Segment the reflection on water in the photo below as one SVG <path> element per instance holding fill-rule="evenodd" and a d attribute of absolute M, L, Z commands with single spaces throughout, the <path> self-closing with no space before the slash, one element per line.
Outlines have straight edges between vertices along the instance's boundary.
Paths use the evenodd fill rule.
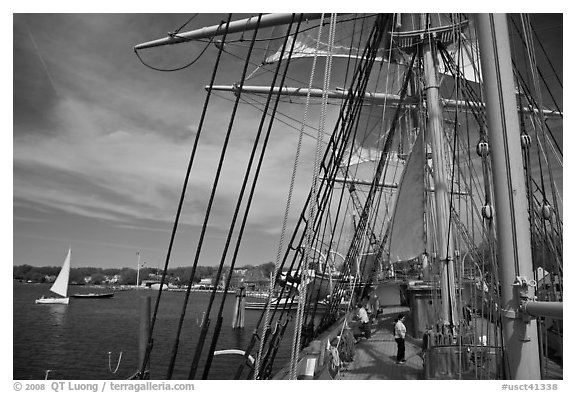
<path fill-rule="evenodd" d="M 44 304 L 40 305 L 48 309 L 48 312 L 51 318 L 52 326 L 56 328 L 60 327 L 61 328 L 64 326 L 66 317 L 67 305 L 61 304 Z"/>

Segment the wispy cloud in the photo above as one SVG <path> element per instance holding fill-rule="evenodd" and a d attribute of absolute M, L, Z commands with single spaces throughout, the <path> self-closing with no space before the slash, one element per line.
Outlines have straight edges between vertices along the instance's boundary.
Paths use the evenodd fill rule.
<path fill-rule="evenodd" d="M 55 113 L 63 127 L 57 136 L 28 135 L 22 138 L 15 138 L 14 148 L 15 186 L 14 197 L 81 215 L 121 222 L 132 219 L 172 220 L 184 177 L 185 170 L 192 146 L 193 134 L 183 140 L 168 138 L 157 132 L 115 130 L 104 130 L 99 127 L 99 119 L 106 117 L 106 111 L 79 101 L 61 100 Z M 267 153 L 265 168 L 259 181 L 261 185 L 251 216 L 256 221 L 272 220 L 277 215 L 279 202 L 285 199 L 287 179 L 286 167 L 295 154 L 285 146 L 294 136 L 287 135 L 272 144 Z M 187 196 L 187 213 L 182 221 L 189 224 L 200 224 L 214 179 L 214 174 L 221 151 L 221 143 L 200 144 L 196 156 Z M 250 133 L 239 129 L 232 140 L 233 146 L 226 154 L 225 166 L 218 187 L 218 200 L 213 225 L 226 227 L 224 218 L 233 206 L 246 167 Z M 223 136 L 209 129 L 203 132 L 214 142 Z"/>
<path fill-rule="evenodd" d="M 76 243 L 81 243 L 99 246 L 103 246 L 119 248 L 123 249 L 134 250 L 134 245 L 128 244 L 123 244 L 119 242 L 108 242 L 89 240 L 77 240 Z M 17 234 L 16 236 L 25 238 L 30 239 L 40 240 L 57 241 L 62 240 L 56 237 L 27 234 Z M 164 250 L 161 249 L 148 247 L 139 247 L 140 250 L 153 251 L 159 252 Z"/>
<path fill-rule="evenodd" d="M 132 20 L 126 16 L 107 17 L 78 15 L 35 16 L 31 31 L 43 39 L 23 47 L 42 54 L 40 67 L 52 86 L 57 85 L 59 93 L 41 108 L 43 119 L 50 119 L 50 123 L 39 120 L 14 130 L 14 200 L 80 215 L 114 222 L 118 225 L 130 225 L 137 220 L 168 222 L 173 220 L 194 138 L 197 131 L 208 71 L 202 72 L 206 65 L 199 64 L 194 73 L 166 74 L 150 71 L 137 62 L 129 49 L 139 32 L 132 31 L 118 42 L 117 30 Z M 202 223 L 229 119 L 231 103 L 214 101 L 208 114 L 195 159 L 182 218 L 183 224 L 198 225 Z M 293 161 L 296 136 L 293 130 L 282 130 L 275 134 L 268 151 L 250 216 L 252 223 L 273 232 L 279 227 L 278 212 L 282 212 Z M 218 228 L 227 228 L 237 198 L 255 133 L 254 120 L 259 112 L 243 106 L 238 113 L 218 186 L 210 224 Z M 69 35 L 70 27 L 83 25 L 84 35 Z M 312 154 L 313 148 L 307 145 L 302 155 Z M 30 96 L 28 90 L 20 89 L 18 95 Z M 298 197 L 306 196 L 304 192 L 297 190 Z M 53 18 L 59 23 L 46 24 Z M 298 184 L 311 180 L 302 178 Z"/>

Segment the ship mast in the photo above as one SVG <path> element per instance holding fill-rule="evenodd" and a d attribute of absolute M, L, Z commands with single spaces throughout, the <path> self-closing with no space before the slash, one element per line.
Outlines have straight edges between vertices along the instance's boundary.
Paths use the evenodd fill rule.
<path fill-rule="evenodd" d="M 494 181 L 495 201 L 498 242 L 499 272 L 501 291 L 502 329 L 505 375 L 509 379 L 540 379 L 537 327 L 534 320 L 522 312 L 523 305 L 534 297 L 534 287 L 529 280 L 532 276 L 532 258 L 531 254 L 527 195 L 523 174 L 519 122 L 516 107 L 516 100 L 506 14 L 478 14 L 477 21 L 483 79 L 483 89 L 487 104 L 488 129 L 491 143 L 492 167 Z"/>
<path fill-rule="evenodd" d="M 449 189 L 445 171 L 446 165 L 445 159 L 446 155 L 445 147 L 447 143 L 444 133 L 442 113 L 440 102 L 439 87 L 437 76 L 437 67 L 435 49 L 435 37 L 429 31 L 423 38 L 422 49 L 427 115 L 427 128 L 432 149 L 432 159 L 434 167 L 433 175 L 435 192 L 434 194 L 436 210 L 437 228 L 437 261 L 440 265 L 440 276 L 442 311 L 442 320 L 444 324 L 454 327 L 458 325 L 458 314 L 455 309 L 456 292 L 455 288 L 454 261 L 454 243 L 450 238 L 450 209 L 448 191 Z M 426 32 L 428 28 L 427 14 L 420 14 L 421 31 Z"/>
<path fill-rule="evenodd" d="M 491 144 L 498 239 L 499 275 L 502 288 L 501 293 L 502 335 L 504 346 L 506 377 L 510 379 L 540 379 L 537 330 L 532 315 L 562 318 L 562 302 L 535 302 L 532 275 L 532 264 L 528 212 L 520 146 L 520 132 L 507 25 L 505 14 L 479 14 L 477 19 L 483 78 L 483 85 Z M 443 128 L 442 105 L 453 106 L 460 103 L 448 100 L 441 101 L 438 89 L 435 38 L 435 33 L 428 29 L 426 14 L 421 14 L 422 49 L 427 116 L 427 127 L 433 154 L 436 214 L 438 227 L 438 260 L 441 264 L 442 314 L 443 322 L 454 327 L 458 325 L 458 313 L 456 309 L 456 285 L 454 271 L 454 243 L 450 238 L 450 208 L 446 173 L 445 137 Z M 225 29 L 221 24 L 152 41 L 135 46 L 136 50 L 222 35 Z M 259 27 L 281 25 L 292 19 L 292 14 L 264 15 Z M 252 29 L 253 17 L 229 24 L 228 32 L 240 32 Z M 366 99 L 377 101 L 397 98 L 368 92 Z M 287 94 L 296 95 L 312 94 L 306 90 L 285 88 Z M 234 87 L 220 87 L 241 93 L 257 88 L 246 87 Z M 318 19 L 323 14 L 300 14 L 303 19 Z M 336 91 L 328 93 L 330 97 L 341 98 L 343 92 Z M 549 115 L 558 115 L 557 111 L 549 111 Z M 522 112 L 530 109 L 520 108 Z"/>

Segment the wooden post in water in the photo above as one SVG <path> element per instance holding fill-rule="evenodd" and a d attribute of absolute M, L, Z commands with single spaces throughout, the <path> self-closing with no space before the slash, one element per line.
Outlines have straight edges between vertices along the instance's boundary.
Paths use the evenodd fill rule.
<path fill-rule="evenodd" d="M 140 299 L 140 312 L 139 335 L 139 364 L 141 368 L 144 362 L 147 346 L 149 338 L 150 324 L 151 302 L 151 296 L 141 296 Z M 139 370 L 139 374 L 146 374 L 149 370 Z"/>
<path fill-rule="evenodd" d="M 232 328 L 236 329 L 237 328 L 244 328 L 245 316 L 245 299 L 246 295 L 244 283 L 242 282 L 239 287 L 236 291 L 236 299 L 235 306 L 233 312 L 232 324 Z"/>

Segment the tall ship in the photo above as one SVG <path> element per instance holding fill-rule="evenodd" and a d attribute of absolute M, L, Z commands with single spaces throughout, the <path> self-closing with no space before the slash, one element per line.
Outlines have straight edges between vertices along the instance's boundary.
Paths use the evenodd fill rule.
<path fill-rule="evenodd" d="M 236 379 L 332 379 L 362 377 L 349 369 L 368 369 L 368 358 L 357 351 L 381 350 L 382 342 L 393 340 L 390 326 L 399 313 L 406 314 L 410 345 L 419 354 L 409 367 L 378 377 L 396 379 L 410 370 L 417 379 L 562 379 L 563 322 L 562 77 L 556 72 L 534 26 L 538 14 L 293 14 L 263 14 L 238 18 L 228 15 L 212 25 L 194 26 L 194 18 L 167 36 L 136 45 L 134 51 L 144 65 L 164 72 L 187 68 L 206 74 L 206 93 L 180 195 L 163 272 L 167 272 L 188 189 L 196 173 L 213 169 L 214 181 L 191 263 L 193 277 L 200 260 L 210 219 L 216 199 L 234 200 L 227 210 L 230 225 L 223 246 L 216 282 L 222 282 L 222 296 L 213 291 L 200 326 L 196 326 L 192 360 L 183 366 L 177 356 L 189 332 L 184 325 L 187 305 L 195 296 L 188 285 L 172 339 L 162 343 L 172 348 L 167 370 L 154 369 L 155 327 L 163 293 L 157 293 L 140 370 L 134 378 L 209 378 L 211 365 L 221 355 L 238 356 L 238 368 L 231 371 Z M 277 249 L 267 297 L 260 301 L 258 324 L 244 348 L 228 348 L 220 340 L 225 299 L 233 296 L 233 274 L 245 231 L 250 230 L 252 204 L 266 202 L 265 177 L 274 176 L 273 155 L 291 156 L 293 164 L 281 206 Z M 356 340 L 355 305 L 371 301 L 374 333 L 383 339 Z M 185 50 L 194 55 L 184 67 L 160 66 L 163 50 Z M 199 157 L 205 144 L 213 144 L 218 131 L 219 153 L 209 165 Z M 233 165 L 242 174 L 233 185 L 221 183 L 221 174 Z M 212 130 L 213 123 L 226 115 L 227 129 Z M 297 181 L 306 182 L 308 191 L 303 195 Z M 243 158 L 238 157 L 238 140 L 245 148 Z"/>

